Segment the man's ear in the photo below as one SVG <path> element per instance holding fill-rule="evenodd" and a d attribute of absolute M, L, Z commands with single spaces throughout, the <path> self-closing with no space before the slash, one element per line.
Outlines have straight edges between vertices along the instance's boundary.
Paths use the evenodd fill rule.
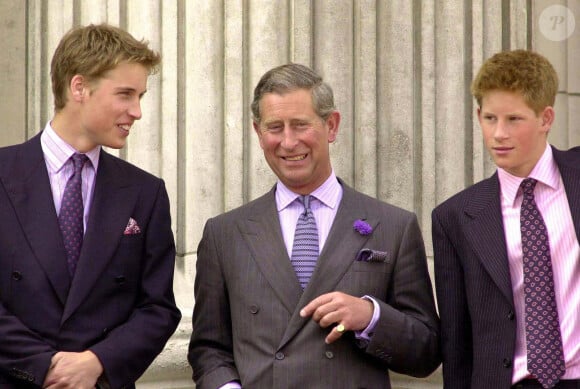
<path fill-rule="evenodd" d="M 341 119 L 341 115 L 340 115 L 339 111 L 332 111 L 326 120 L 326 124 L 328 128 L 328 141 L 329 143 L 333 143 L 336 139 L 338 132 Z"/>
<path fill-rule="evenodd" d="M 478 106 L 476 111 L 477 113 L 477 117 L 480 124 L 481 124 L 482 120 L 481 115 L 481 108 L 482 107 Z"/>
<path fill-rule="evenodd" d="M 253 121 L 253 127 L 259 139 L 260 146 L 263 150 L 262 139 L 262 133 L 260 129 L 259 123 Z"/>
<path fill-rule="evenodd" d="M 555 112 L 552 106 L 546 106 L 540 115 L 542 123 L 541 122 L 543 129 L 547 132 L 550 130 L 554 122 L 555 118 Z"/>
<path fill-rule="evenodd" d="M 76 102 L 81 102 L 85 93 L 88 91 L 88 84 L 84 76 L 76 74 L 72 78 L 69 87 L 71 95 L 72 100 Z"/>

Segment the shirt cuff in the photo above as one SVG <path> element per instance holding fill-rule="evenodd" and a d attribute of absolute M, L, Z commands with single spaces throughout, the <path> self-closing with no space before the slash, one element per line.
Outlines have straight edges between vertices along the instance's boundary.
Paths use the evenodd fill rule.
<path fill-rule="evenodd" d="M 380 316 L 380 307 L 377 301 L 370 296 L 366 295 L 361 298 L 372 302 L 374 307 L 373 314 L 372 318 L 367 327 L 362 331 L 354 331 L 356 339 L 360 339 L 370 341 L 373 334 L 378 320 Z"/>
<path fill-rule="evenodd" d="M 217 389 L 241 389 L 242 387 L 240 383 L 236 381 L 231 381 L 220 387 Z"/>

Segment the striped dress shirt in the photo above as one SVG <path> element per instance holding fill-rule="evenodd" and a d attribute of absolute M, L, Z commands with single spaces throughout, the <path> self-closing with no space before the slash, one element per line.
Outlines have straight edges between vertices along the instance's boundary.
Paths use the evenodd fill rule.
<path fill-rule="evenodd" d="M 73 164 L 70 158 L 77 151 L 62 139 L 58 135 L 51 126 L 50 121 L 45 127 L 40 140 L 48 172 L 54 203 L 57 216 L 60 212 L 62 196 L 67 182 L 73 173 Z M 84 208 L 84 230 L 86 231 L 87 222 L 94 189 L 94 183 L 99 160 L 100 146 L 98 146 L 86 153 L 90 163 L 85 163 L 82 172 L 82 192 Z"/>
<path fill-rule="evenodd" d="M 548 144 L 542 156 L 528 177 L 538 180 L 535 190 L 535 200 L 547 226 L 551 254 L 557 304 L 566 365 L 566 372 L 562 379 L 580 379 L 580 249 L 562 179 L 552 154 L 552 149 Z M 523 178 L 514 176 L 502 169 L 497 169 L 501 190 L 501 203 L 517 323 L 516 342 L 512 383 L 528 377 L 524 316 L 523 260 L 520 227 L 520 211 L 522 196 L 519 186 Z"/>

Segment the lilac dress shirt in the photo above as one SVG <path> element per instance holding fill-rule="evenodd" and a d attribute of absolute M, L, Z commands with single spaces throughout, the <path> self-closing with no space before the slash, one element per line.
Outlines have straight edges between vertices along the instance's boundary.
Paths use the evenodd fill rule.
<path fill-rule="evenodd" d="M 46 124 L 40 140 L 47 168 L 54 202 L 57 215 L 60 211 L 62 197 L 67 181 L 73 173 L 73 164 L 70 158 L 77 151 L 62 139 L 58 135 L 51 126 L 50 122 Z M 100 150 L 100 145 L 86 153 L 90 163 L 85 164 L 82 171 L 82 192 L 84 208 L 84 230 L 86 231 L 87 222 L 94 189 L 94 183 L 99 160 Z"/>

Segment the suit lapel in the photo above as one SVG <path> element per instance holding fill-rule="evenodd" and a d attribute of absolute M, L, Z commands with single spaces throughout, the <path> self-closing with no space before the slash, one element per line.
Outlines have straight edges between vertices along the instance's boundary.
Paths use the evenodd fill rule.
<path fill-rule="evenodd" d="M 482 182 L 481 187 L 476 191 L 465 209 L 467 217 L 473 219 L 465 225 L 466 237 L 485 269 L 509 302 L 513 305 L 513 297 L 506 246 L 500 198 L 499 180 L 496 173 L 490 178 Z"/>
<path fill-rule="evenodd" d="M 275 199 L 275 188 L 256 201 L 250 210 L 247 219 L 238 221 L 238 227 L 243 237 L 247 243 L 259 268 L 283 304 L 290 313 L 294 312 L 302 292 L 293 268 L 288 257 L 286 248 L 283 239 Z"/>
<path fill-rule="evenodd" d="M 580 243 L 580 158 L 570 160 L 566 158 L 566 154 L 571 155 L 572 152 L 563 152 L 553 148 L 553 154 L 561 174 L 565 189 L 576 233 L 577 239 Z M 577 150 L 575 154 L 580 154 Z"/>
<path fill-rule="evenodd" d="M 360 195 L 341 181 L 343 188 L 343 196 L 334 221 L 309 283 L 300 298 L 279 347 L 283 347 L 311 318 L 300 318 L 299 311 L 312 300 L 320 295 L 334 291 L 337 285 L 355 260 L 357 253 L 362 249 L 369 238 L 356 232 L 353 227 L 354 221 L 361 218 L 371 225 L 374 230 L 378 227 L 379 220 L 361 206 Z"/>
<path fill-rule="evenodd" d="M 66 321 L 87 296 L 111 259 L 117 247 L 127 223 L 133 212 L 140 187 L 132 183 L 132 177 L 112 156 L 101 150 L 98 169 L 95 181 L 94 194 L 78 265 L 71 287 L 62 321 Z"/>
<path fill-rule="evenodd" d="M 21 146 L 15 159 L 13 168 L 6 171 L 11 173 L 1 178 L 9 195 L 26 238 L 40 265 L 44 270 L 62 304 L 66 301 L 70 283 L 66 261 L 66 255 L 59 227 L 47 170 L 42 151 L 39 134 Z"/>
<path fill-rule="evenodd" d="M 466 216 L 472 220 L 465 225 L 466 236 L 471 246 L 485 269 L 509 302 L 513 305 L 513 297 L 506 245 L 501 208 L 499 179 L 496 172 L 492 177 L 482 182 L 480 188 L 473 195 L 465 209 Z M 580 171 L 578 167 L 580 163 L 579 158 L 573 159 L 569 151 L 563 152 L 553 148 L 555 161 L 558 165 L 564 184 L 567 195 L 577 237 L 580 241 Z"/>
<path fill-rule="evenodd" d="M 580 174 L 577 170 L 574 175 L 570 170 L 565 168 L 566 169 L 561 170 L 565 188 L 575 229 L 576 233 L 577 239 L 580 243 Z"/>

